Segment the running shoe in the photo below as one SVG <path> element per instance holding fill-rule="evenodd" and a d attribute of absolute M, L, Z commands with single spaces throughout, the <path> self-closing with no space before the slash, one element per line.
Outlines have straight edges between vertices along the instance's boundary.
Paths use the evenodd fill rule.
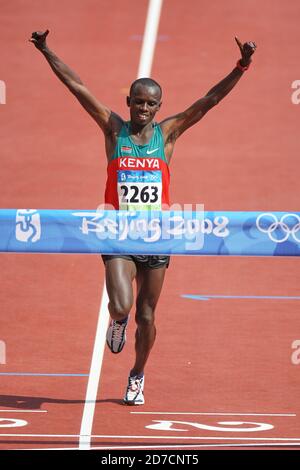
<path fill-rule="evenodd" d="M 108 346 L 111 351 L 112 352 L 116 354 L 121 352 L 125 344 L 126 340 L 126 329 L 128 322 L 128 317 L 125 321 L 121 322 L 115 320 L 111 320 L 110 326 L 108 328 L 106 336 L 106 341 Z"/>
<path fill-rule="evenodd" d="M 124 404 L 129 405 L 142 405 L 145 403 L 143 391 L 144 387 L 144 376 L 129 376 L 128 379 L 128 383 L 124 398 L 123 400 Z"/>

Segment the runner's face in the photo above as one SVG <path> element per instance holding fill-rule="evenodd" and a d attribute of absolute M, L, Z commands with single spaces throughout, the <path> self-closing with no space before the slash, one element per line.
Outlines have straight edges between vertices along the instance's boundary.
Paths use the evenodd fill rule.
<path fill-rule="evenodd" d="M 154 119 L 155 115 L 160 108 L 161 104 L 161 98 L 159 89 L 155 87 L 140 86 L 136 87 L 131 96 L 127 98 L 127 103 L 130 108 L 131 121 L 143 127 L 149 123 Z"/>

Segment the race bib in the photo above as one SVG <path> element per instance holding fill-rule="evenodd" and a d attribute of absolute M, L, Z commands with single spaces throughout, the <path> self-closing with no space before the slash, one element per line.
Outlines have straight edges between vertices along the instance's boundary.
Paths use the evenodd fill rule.
<path fill-rule="evenodd" d="M 123 170 L 125 171 L 118 170 L 118 188 L 119 210 L 161 210 L 162 192 L 162 178 L 161 171 L 139 171 Z"/>

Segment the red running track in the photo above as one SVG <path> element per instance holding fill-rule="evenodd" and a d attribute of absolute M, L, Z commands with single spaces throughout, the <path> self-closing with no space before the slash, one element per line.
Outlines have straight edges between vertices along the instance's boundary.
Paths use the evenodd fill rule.
<path fill-rule="evenodd" d="M 300 266 L 295 258 L 265 258 L 173 257 L 157 312 L 158 337 L 146 371 L 146 406 L 131 409 L 120 404 L 133 356 L 134 323 L 130 323 L 128 343 L 120 357 L 105 352 L 90 442 L 92 447 L 198 448 L 275 448 L 300 445 L 299 365 L 294 359 L 292 344 L 300 338 L 299 300 L 275 298 L 299 296 Z M 164 0 L 152 75 L 164 86 L 164 100 L 161 118 L 183 110 L 232 70 L 239 55 L 233 37 L 257 42 L 258 48 L 253 64 L 232 93 L 178 142 L 172 164 L 172 201 L 180 203 L 204 203 L 206 210 L 299 210 L 298 159 L 298 123 L 300 107 L 292 103 L 292 82 L 299 78 L 295 61 L 300 34 L 298 26 L 300 7 L 298 2 L 231 0 L 223 2 Z M 136 76 L 147 9 L 147 0 L 132 0 L 129 5 L 123 2 L 62 0 L 57 7 L 49 0 L 42 2 L 13 0 L 2 7 L 0 35 L 2 58 L 0 77 L 7 85 L 7 103 L 0 106 L 1 168 L 1 208 L 29 207 L 67 209 L 90 209 L 102 202 L 106 168 L 102 134 L 53 75 L 43 59 L 27 40 L 32 30 L 50 28 L 49 45 L 79 74 L 96 96 L 123 116 L 128 112 L 125 103 L 126 90 Z M 6 364 L 0 364 L 1 383 L 0 402 L 0 449 L 59 448 L 78 448 L 80 431 L 103 284 L 103 266 L 97 256 L 23 255 L 1 254 L 1 339 L 6 345 Z M 188 294 L 229 297 L 198 300 L 181 297 Z"/>

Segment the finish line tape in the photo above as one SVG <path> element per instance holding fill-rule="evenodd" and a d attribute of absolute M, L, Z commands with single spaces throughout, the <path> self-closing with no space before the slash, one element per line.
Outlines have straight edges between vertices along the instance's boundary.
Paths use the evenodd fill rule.
<path fill-rule="evenodd" d="M 121 211 L 101 210 L 103 211 L 16 209 L 1 209 L 0 214 L 0 252 L 43 253 L 69 253 L 153 255 L 216 255 L 259 256 L 300 256 L 300 212 L 210 212 L 176 211 Z"/>

